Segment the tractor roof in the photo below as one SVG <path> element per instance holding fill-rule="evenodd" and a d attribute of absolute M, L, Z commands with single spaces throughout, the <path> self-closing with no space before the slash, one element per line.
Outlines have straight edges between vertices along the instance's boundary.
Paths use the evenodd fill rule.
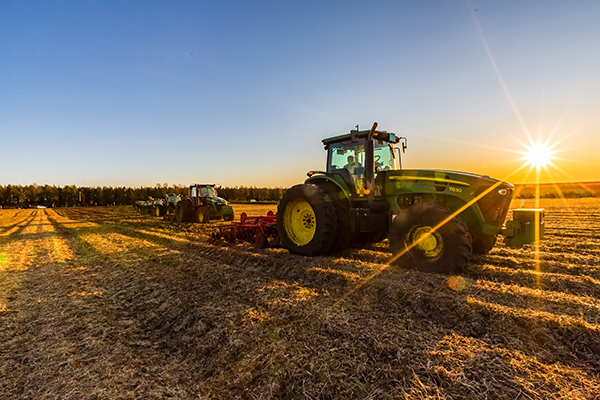
<path fill-rule="evenodd" d="M 354 135 L 357 138 L 362 138 L 366 139 L 368 137 L 370 130 L 364 130 L 362 131 L 355 131 L 334 137 L 328 138 L 322 140 L 323 144 L 327 146 L 334 143 L 351 140 Z M 392 132 L 382 131 L 375 131 L 373 135 L 374 138 L 380 140 L 392 143 L 399 143 L 400 139 L 396 134 Z"/>

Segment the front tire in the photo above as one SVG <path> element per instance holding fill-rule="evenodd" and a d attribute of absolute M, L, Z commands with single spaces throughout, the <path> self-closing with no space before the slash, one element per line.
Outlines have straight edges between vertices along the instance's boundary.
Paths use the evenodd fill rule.
<path fill-rule="evenodd" d="M 169 205 L 166 207 L 165 216 L 168 220 L 169 219 L 173 217 L 175 212 L 175 208 L 173 205 Z"/>
<path fill-rule="evenodd" d="M 497 236 L 491 235 L 480 234 L 473 237 L 473 254 L 488 254 L 495 245 L 497 240 Z"/>
<path fill-rule="evenodd" d="M 336 237 L 337 228 L 336 209 L 329 195 L 317 186 L 312 184 L 299 184 L 286 191 L 278 205 L 277 218 L 277 223 L 281 245 L 293 254 L 308 256 L 322 255 L 328 253 Z"/>
<path fill-rule="evenodd" d="M 441 206 L 428 204 L 417 204 L 399 212 L 392 224 L 392 228 L 389 235 L 390 248 L 397 258 L 396 262 L 404 267 L 415 268 L 426 272 L 455 273 L 461 272 L 468 264 L 472 251 L 471 237 L 466 226 L 457 216 L 452 217 L 452 212 L 446 208 Z"/>

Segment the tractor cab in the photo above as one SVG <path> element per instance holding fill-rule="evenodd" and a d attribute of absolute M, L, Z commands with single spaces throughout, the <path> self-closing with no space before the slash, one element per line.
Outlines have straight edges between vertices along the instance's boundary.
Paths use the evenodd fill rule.
<path fill-rule="evenodd" d="M 195 184 L 190 186 L 188 194 L 193 203 L 195 207 L 202 206 L 206 206 L 207 199 L 209 190 L 209 188 L 213 189 L 214 194 L 214 187 L 207 185 L 203 185 Z"/>
<path fill-rule="evenodd" d="M 182 216 L 181 220 L 183 221 L 187 218 L 189 220 L 201 222 L 210 219 L 216 219 L 233 220 L 234 216 L 233 209 L 224 198 L 218 197 L 215 184 L 194 184 L 189 187 L 188 196 L 185 203 L 191 203 L 185 209 L 187 214 Z M 200 208 L 202 212 L 201 218 L 194 217 L 199 211 Z"/>
<path fill-rule="evenodd" d="M 340 176 L 354 194 L 362 196 L 368 193 L 368 184 L 379 172 L 401 169 L 401 161 L 400 150 L 406 149 L 406 139 L 398 136 L 391 132 L 371 130 L 359 131 L 357 126 L 357 130 L 353 130 L 348 134 L 338 136 L 322 140 L 328 152 L 326 174 L 332 177 Z"/>
<path fill-rule="evenodd" d="M 197 184 L 195 185 L 191 185 L 190 188 L 190 192 L 192 197 L 200 197 L 204 198 L 209 197 L 217 197 L 215 186 L 215 185 L 202 184 L 202 185 Z"/>

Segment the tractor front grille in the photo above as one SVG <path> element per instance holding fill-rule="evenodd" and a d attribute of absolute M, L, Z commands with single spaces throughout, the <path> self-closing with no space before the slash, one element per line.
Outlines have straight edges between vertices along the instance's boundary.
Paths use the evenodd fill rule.
<path fill-rule="evenodd" d="M 443 207 L 447 207 L 447 202 L 448 196 L 444 195 L 434 195 L 434 202 L 435 204 Z"/>
<path fill-rule="evenodd" d="M 512 198 L 512 188 L 507 188 L 502 187 L 498 188 L 495 188 L 488 193 L 476 202 L 487 224 L 488 223 L 496 226 L 500 226 L 503 224 L 509 209 Z M 477 196 L 489 189 L 489 186 L 479 188 L 475 195 Z M 505 191 L 504 195 L 500 194 L 500 190 Z"/>

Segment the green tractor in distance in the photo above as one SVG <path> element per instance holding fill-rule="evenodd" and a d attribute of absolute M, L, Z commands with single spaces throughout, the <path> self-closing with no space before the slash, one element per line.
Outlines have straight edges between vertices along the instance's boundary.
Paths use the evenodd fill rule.
<path fill-rule="evenodd" d="M 174 213 L 176 222 L 191 222 L 206 223 L 213 219 L 222 219 L 226 221 L 231 221 L 235 218 L 233 209 L 226 200 L 217 196 L 216 188 L 214 184 L 195 184 L 190 186 L 187 197 L 176 204 Z"/>
<path fill-rule="evenodd" d="M 180 195 L 173 193 L 169 194 L 165 194 L 163 198 L 155 200 L 152 210 L 152 215 L 159 217 L 164 215 L 168 220 L 173 215 L 176 205 L 181 199 Z"/>
<path fill-rule="evenodd" d="M 401 154 L 406 148 L 406 139 L 385 131 L 378 131 L 376 122 L 370 130 L 352 130 L 350 133 L 322 140 L 328 153 L 326 171 L 310 171 L 304 184 L 293 186 L 283 196 L 278 206 L 277 219 L 281 245 L 294 254 L 310 256 L 334 253 L 348 247 L 381 241 L 387 236 L 395 260 L 403 265 L 427 271 L 448 273 L 459 272 L 466 266 L 472 253 L 485 254 L 492 249 L 499 234 L 510 236 L 510 243 L 522 245 L 540 239 L 543 233 L 543 210 L 531 210 L 533 217 L 518 221 L 511 221 L 510 228 L 502 228 L 513 196 L 513 185 L 486 176 L 450 171 L 401 169 Z"/>

